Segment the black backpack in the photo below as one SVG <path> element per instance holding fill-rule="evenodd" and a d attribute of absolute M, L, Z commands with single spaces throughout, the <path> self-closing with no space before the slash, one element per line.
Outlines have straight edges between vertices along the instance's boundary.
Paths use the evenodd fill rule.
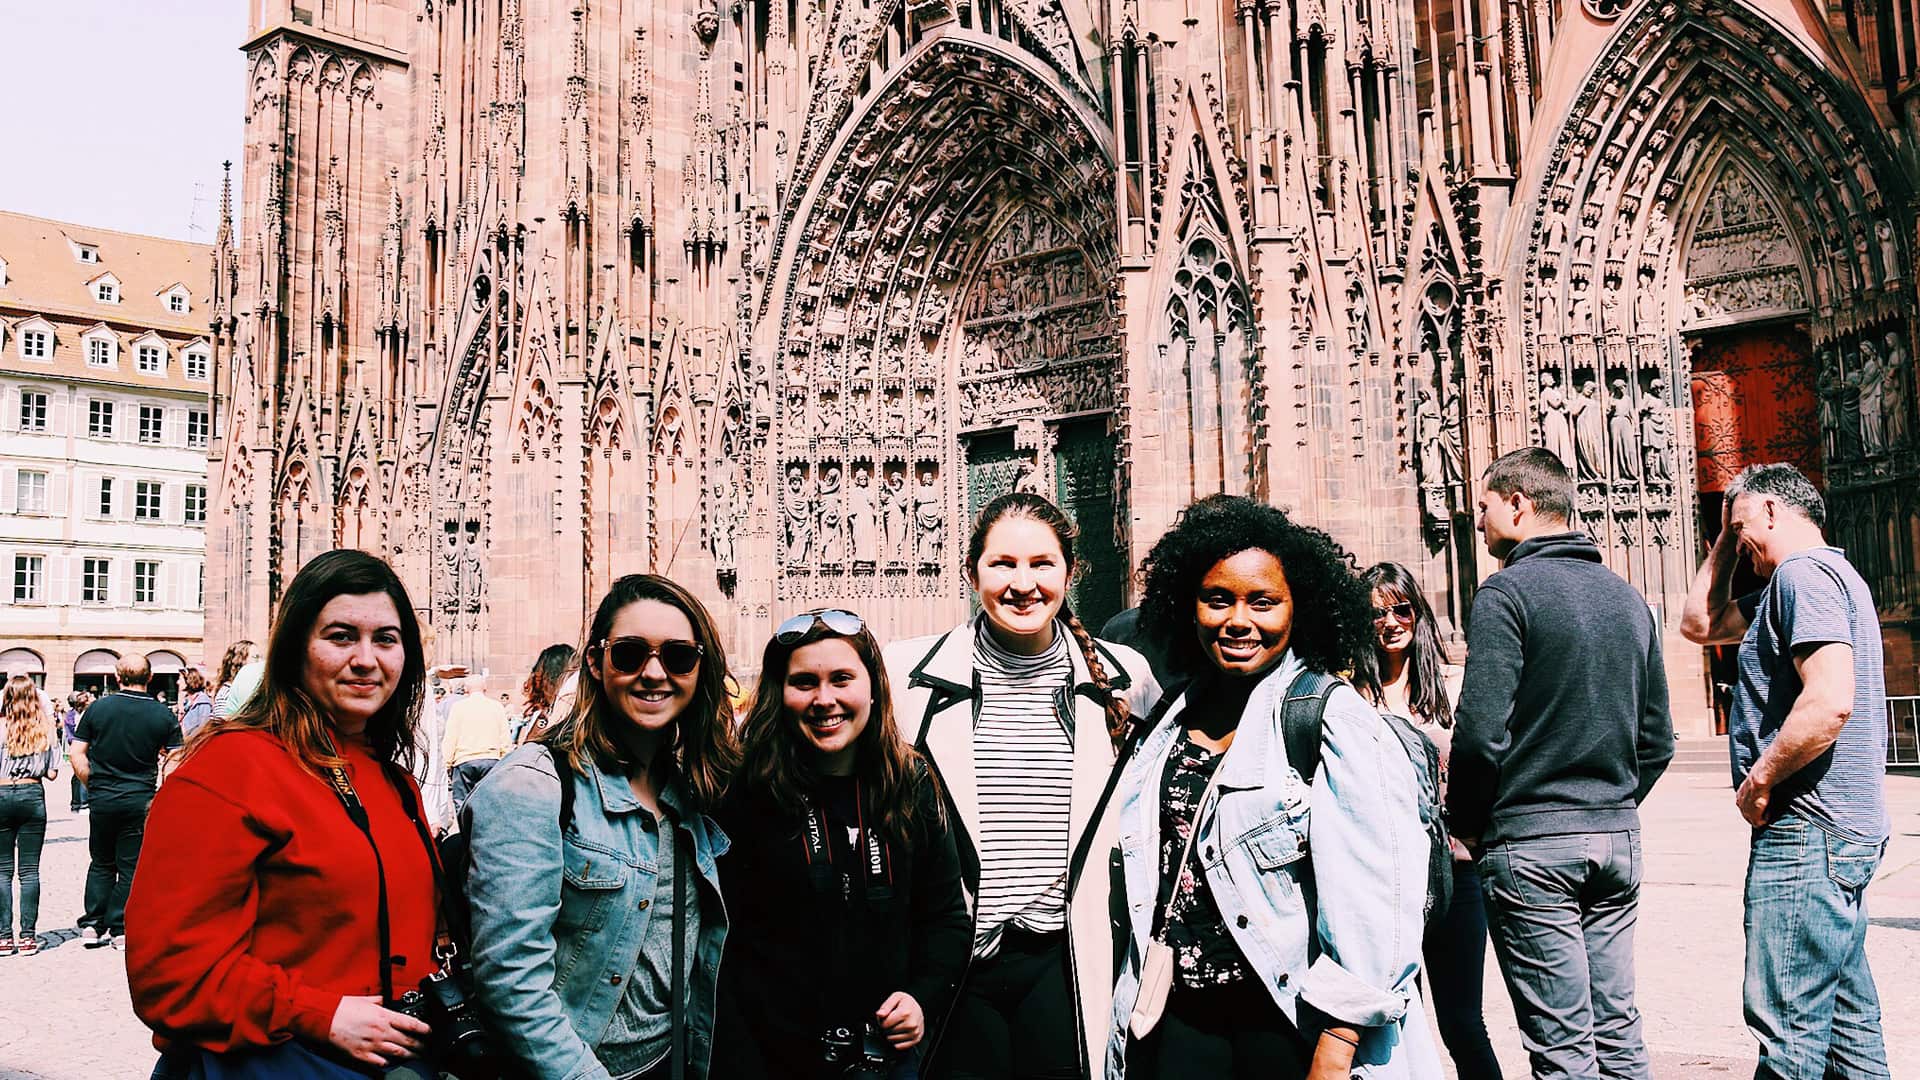
<path fill-rule="evenodd" d="M 471 864 L 470 840 L 471 830 L 471 802 L 460 811 L 460 829 L 441 838 L 438 845 L 444 878 L 442 904 L 442 917 L 463 966 L 471 953 L 471 910 L 466 890 Z M 575 796 L 572 770 L 555 756 L 554 763 L 560 782 L 558 821 L 563 835 L 572 822 Z"/>
<path fill-rule="evenodd" d="M 1399 741 L 1412 763 L 1420 785 L 1419 808 L 1430 846 L 1425 901 L 1425 922 L 1430 928 L 1446 914 L 1451 900 L 1453 881 L 1453 856 L 1440 793 L 1440 755 L 1436 745 L 1404 718 L 1383 713 L 1383 722 Z M 1290 686 L 1282 708 L 1282 730 L 1289 763 L 1310 786 L 1321 760 L 1323 720 L 1327 701 L 1341 680 L 1334 676 L 1309 670 L 1301 673 Z"/>

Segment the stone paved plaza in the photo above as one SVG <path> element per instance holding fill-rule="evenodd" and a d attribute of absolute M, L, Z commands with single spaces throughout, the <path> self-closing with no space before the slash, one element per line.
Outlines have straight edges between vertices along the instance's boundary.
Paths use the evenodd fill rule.
<path fill-rule="evenodd" d="M 1734 814 L 1726 781 L 1719 774 L 1675 773 L 1662 780 L 1645 811 L 1647 869 L 1638 945 L 1640 1000 L 1659 1077 L 1683 1078 L 1751 1075 L 1752 1051 L 1740 1017 L 1740 886 L 1744 864 L 1744 830 Z M 0 1078 L 7 1080 L 92 1080 L 144 1077 L 154 1058 L 145 1031 L 130 1012 L 120 951 L 83 949 L 73 930 L 86 864 L 85 818 L 67 813 L 62 782 L 45 853 L 42 926 L 58 943 L 35 958 L 0 958 Z M 1920 968 L 1920 776 L 1888 778 L 1896 833 L 1869 899 L 1875 921 L 1868 940 L 1888 1023 L 1887 1037 L 1895 1076 L 1920 1077 L 1920 981 L 1912 974 Z M 1525 1065 L 1503 991 L 1490 962 L 1487 1019 L 1509 1077 L 1525 1076 Z"/>

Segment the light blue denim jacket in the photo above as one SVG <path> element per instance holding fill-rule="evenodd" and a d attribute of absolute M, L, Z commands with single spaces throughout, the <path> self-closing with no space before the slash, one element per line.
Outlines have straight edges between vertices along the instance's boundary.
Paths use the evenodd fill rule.
<path fill-rule="evenodd" d="M 1303 665 L 1290 651 L 1253 692 L 1218 774 L 1218 794 L 1198 825 L 1194 846 L 1227 929 L 1254 974 L 1313 1045 L 1325 1026 L 1336 1021 L 1362 1030 L 1353 1073 L 1370 1078 L 1438 1078 L 1443 1074 L 1418 994 L 1429 845 L 1419 814 L 1413 765 L 1378 713 L 1344 682 L 1331 693 L 1324 718 L 1323 759 L 1310 789 L 1286 760 L 1280 706 Z M 1186 725 L 1184 695 L 1142 741 L 1124 769 L 1117 794 L 1128 934 L 1115 993 L 1106 1071 L 1109 1080 L 1124 1077 L 1128 1029 L 1161 882 L 1160 826 L 1164 768 Z"/>
<path fill-rule="evenodd" d="M 671 934 L 671 924 L 654 925 L 649 915 L 656 879 L 656 840 L 626 779 L 593 765 L 586 775 L 574 777 L 573 825 L 563 838 L 559 823 L 559 779 L 550 753 L 537 743 L 516 748 L 492 769 L 471 796 L 471 864 L 466 891 L 473 911 L 471 963 L 477 997 L 512 1053 L 544 1080 L 608 1077 L 593 1049 L 609 1025 L 649 934 Z M 696 812 L 678 825 L 692 840 L 701 925 L 687 988 L 688 1077 L 705 1077 L 711 1053 L 716 981 L 726 930 L 715 860 L 727 850 L 727 838 L 709 818 Z M 683 807 L 690 796 L 677 778 L 663 796 Z"/>

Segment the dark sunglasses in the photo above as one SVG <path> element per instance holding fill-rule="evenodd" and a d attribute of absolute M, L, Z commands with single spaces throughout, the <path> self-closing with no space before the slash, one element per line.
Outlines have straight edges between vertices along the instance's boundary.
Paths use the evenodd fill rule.
<path fill-rule="evenodd" d="M 1381 622 L 1387 620 L 1390 616 L 1400 621 L 1409 622 L 1413 621 L 1415 617 L 1415 609 L 1411 603 L 1403 601 L 1384 608 L 1378 607 L 1373 608 L 1374 622 Z"/>
<path fill-rule="evenodd" d="M 618 673 L 625 675 L 639 672 L 651 658 L 658 657 L 665 672 L 675 676 L 685 676 L 694 672 L 699 666 L 704 650 L 699 643 L 672 639 L 657 646 L 640 637 L 622 637 L 600 642 L 595 647 L 605 663 Z"/>
<path fill-rule="evenodd" d="M 865 629 L 864 621 L 858 614 L 842 609 L 824 609 L 795 615 L 782 623 L 775 631 L 774 641 L 783 646 L 790 646 L 800 641 L 813 630 L 816 624 L 824 624 L 829 631 L 841 636 L 856 636 Z"/>

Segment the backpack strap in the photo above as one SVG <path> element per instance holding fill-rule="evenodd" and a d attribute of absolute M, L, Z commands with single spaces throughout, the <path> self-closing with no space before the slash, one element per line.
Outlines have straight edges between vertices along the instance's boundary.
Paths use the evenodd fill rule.
<path fill-rule="evenodd" d="M 1282 706 L 1281 721 L 1284 744 L 1288 761 L 1306 784 L 1311 784 L 1321 761 L 1323 717 L 1330 695 L 1341 680 L 1329 674 L 1303 669 L 1290 686 Z"/>
<path fill-rule="evenodd" d="M 560 829 L 563 835 L 573 822 L 575 796 L 573 772 L 570 765 L 563 761 L 548 746 L 548 750 L 560 782 L 560 792 L 558 818 Z"/>

